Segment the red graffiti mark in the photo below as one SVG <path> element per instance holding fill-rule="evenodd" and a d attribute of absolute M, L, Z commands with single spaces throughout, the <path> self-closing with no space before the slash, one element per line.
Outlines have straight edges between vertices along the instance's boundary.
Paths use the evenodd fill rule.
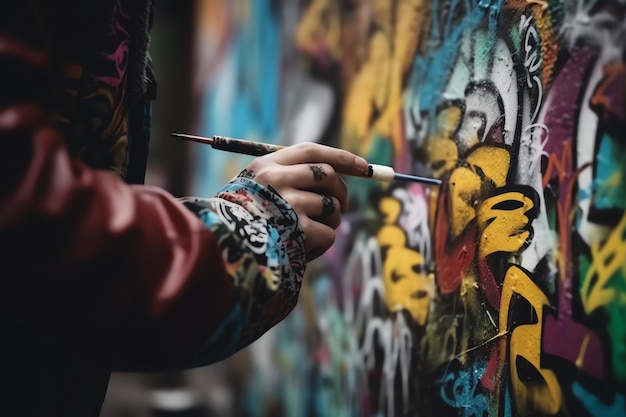
<path fill-rule="evenodd" d="M 626 119 L 626 105 L 625 101 L 626 81 L 626 64 L 622 62 L 607 65 L 604 69 L 604 78 L 598 87 L 591 99 L 591 105 L 597 108 L 602 119 L 606 122 L 613 118 L 619 121 Z"/>
<path fill-rule="evenodd" d="M 492 349 L 489 361 L 485 370 L 483 374 L 480 378 L 480 383 L 486 390 L 493 391 L 496 387 L 498 379 L 496 374 L 499 366 L 499 362 L 500 350 L 498 345 L 495 345 Z"/>
<path fill-rule="evenodd" d="M 490 257 L 479 257 L 478 261 L 479 277 L 480 285 L 485 294 L 485 296 L 490 305 L 494 307 L 498 311 L 500 308 L 500 304 L 501 298 L 500 289 L 496 282 L 496 278 L 493 272 L 494 268 L 489 261 Z"/>
<path fill-rule="evenodd" d="M 391 140 L 393 145 L 394 160 L 393 165 L 397 172 L 409 172 L 411 167 L 411 153 L 409 147 L 409 142 L 406 137 L 406 131 L 404 127 L 407 122 L 405 119 L 403 110 L 399 109 L 393 123 L 391 136 Z"/>
<path fill-rule="evenodd" d="M 437 205 L 438 209 L 436 218 L 435 231 L 435 241 L 436 277 L 438 285 L 442 294 L 449 294 L 454 292 L 458 288 L 473 262 L 476 254 L 477 226 L 475 219 L 469 224 L 461 235 L 452 242 L 450 242 L 449 233 L 450 228 L 448 219 L 449 215 L 446 202 L 448 198 L 449 190 L 447 184 L 444 183 L 440 188 L 440 193 Z"/>
<path fill-rule="evenodd" d="M 330 353 L 328 347 L 324 345 L 320 345 L 315 349 L 314 356 L 317 362 L 321 364 L 325 364 L 330 363 Z"/>
<path fill-rule="evenodd" d="M 488 136 L 488 143 L 497 144 L 504 144 L 504 136 L 505 132 L 504 125 L 504 117 L 502 116 L 494 125 L 491 129 Z"/>

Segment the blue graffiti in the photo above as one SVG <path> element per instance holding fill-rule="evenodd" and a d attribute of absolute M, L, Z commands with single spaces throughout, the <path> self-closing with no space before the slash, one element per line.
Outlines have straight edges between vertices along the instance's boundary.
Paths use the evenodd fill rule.
<path fill-rule="evenodd" d="M 511 391 L 507 388 L 503 388 L 505 389 L 504 408 L 504 412 L 503 417 L 511 417 L 512 415 L 512 402 L 510 392 Z"/>
<path fill-rule="evenodd" d="M 572 386 L 572 390 L 574 394 L 581 402 L 586 409 L 595 417 L 621 417 L 626 416 L 625 400 L 623 394 L 615 393 L 613 402 L 610 404 L 606 404 L 596 396 L 590 392 L 579 383 L 575 381 Z"/>
<path fill-rule="evenodd" d="M 605 133 L 600 140 L 600 145 L 596 157 L 596 173 L 594 183 L 594 206 L 599 209 L 614 209 L 626 210 L 626 190 L 620 184 L 626 176 L 626 169 L 623 162 L 626 157 L 626 147 L 619 143 L 617 139 Z"/>
<path fill-rule="evenodd" d="M 280 23 L 274 13 L 271 0 L 250 1 L 248 19 L 233 31 L 229 52 L 215 79 L 220 81 L 208 86 L 202 97 L 201 107 L 205 113 L 201 115 L 200 134 L 211 136 L 215 134 L 252 139 L 260 139 L 269 143 L 278 136 L 280 103 L 279 102 L 280 68 L 282 52 Z M 198 195 L 213 195 L 228 178 L 219 177 L 214 173 L 221 172 L 227 175 L 229 165 L 237 164 L 242 166 L 249 158 L 212 152 L 210 147 L 202 147 L 197 158 L 198 170 L 194 193 Z"/>
<path fill-rule="evenodd" d="M 357 341 L 350 325 L 338 306 L 331 276 L 323 274 L 317 277 L 313 285 L 313 291 L 316 309 L 317 324 L 321 340 L 317 350 L 326 352 L 325 359 L 318 361 L 318 372 L 313 384 L 313 416 L 336 416 L 355 417 L 364 415 L 360 398 L 365 390 L 365 370 Z"/>
<path fill-rule="evenodd" d="M 474 364 L 473 368 L 448 372 L 442 379 L 438 381 L 441 385 L 440 390 L 440 395 L 445 404 L 460 410 L 462 417 L 482 417 L 486 415 L 492 416 L 493 412 L 487 397 L 483 394 L 478 392 L 480 378 L 484 373 L 486 369 L 486 364 Z"/>
<path fill-rule="evenodd" d="M 483 0 L 479 1 L 467 0 L 452 0 L 449 5 L 446 22 L 441 28 L 437 16 L 446 15 L 442 12 L 444 5 L 438 0 L 433 0 L 432 22 L 433 21 L 428 49 L 424 55 L 417 56 L 414 63 L 410 84 L 410 101 L 418 104 L 419 110 L 432 118 L 435 114 L 443 91 L 454 68 L 457 64 L 457 59 L 460 49 L 461 40 L 468 31 L 477 30 L 486 20 L 489 34 L 486 38 L 486 42 L 494 42 L 498 16 L 504 2 L 503 0 Z M 467 12 L 461 21 L 453 21 L 453 17 L 459 15 L 458 10 L 462 8 Z M 492 45 L 485 45 L 485 50 L 490 50 Z"/>

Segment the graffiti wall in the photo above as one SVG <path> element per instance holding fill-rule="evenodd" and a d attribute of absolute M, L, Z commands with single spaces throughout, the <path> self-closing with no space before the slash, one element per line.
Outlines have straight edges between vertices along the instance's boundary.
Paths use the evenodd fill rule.
<path fill-rule="evenodd" d="M 240 367 L 241 416 L 452 416 L 475 417 L 544 416 L 626 416 L 626 64 L 626 5 L 623 0 L 261 0 L 201 1 L 198 13 L 198 133 L 229 135 L 286 144 L 307 140 L 347 148 L 374 163 L 393 165 L 396 171 L 442 178 L 441 187 L 347 179 L 353 204 L 338 231 L 336 243 L 324 257 L 310 265 L 298 307 L 286 321 L 249 349 L 246 367 Z M 202 148 L 196 163 L 197 192 L 208 192 L 212 181 L 221 184 L 240 169 L 222 154 Z M 206 177 L 223 163 L 225 178 Z"/>

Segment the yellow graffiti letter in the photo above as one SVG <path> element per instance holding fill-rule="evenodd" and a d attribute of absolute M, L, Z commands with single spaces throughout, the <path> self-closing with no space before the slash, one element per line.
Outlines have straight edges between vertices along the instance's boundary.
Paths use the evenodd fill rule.
<path fill-rule="evenodd" d="M 618 225 L 611 233 L 606 241 L 602 244 L 593 244 L 591 248 L 592 254 L 592 263 L 586 275 L 581 291 L 581 297 L 584 308 L 588 314 L 592 312 L 596 309 L 615 300 L 617 293 L 616 289 L 608 286 L 608 283 L 620 270 L 623 278 L 626 277 L 626 265 L 624 261 L 626 258 L 626 243 L 623 236 L 626 232 L 626 215 L 624 215 Z"/>
<path fill-rule="evenodd" d="M 534 404 L 537 411 L 542 414 L 555 414 L 559 411 L 562 399 L 561 389 L 554 372 L 541 367 L 541 345 L 543 314 L 543 305 L 549 305 L 547 297 L 523 270 L 517 266 L 511 265 L 507 271 L 503 284 L 499 322 L 499 329 L 501 333 L 510 333 L 510 343 L 509 360 L 513 393 L 516 400 L 516 405 L 521 415 L 532 415 L 534 410 L 528 410 L 529 404 Z M 516 307 L 514 301 L 516 294 L 526 299 L 534 310 L 536 317 L 536 323 L 515 325 L 513 322 L 509 328 L 509 317 Z M 521 379 L 518 367 L 518 358 L 525 361 L 532 366 L 543 380 L 544 384 L 530 383 Z"/>
<path fill-rule="evenodd" d="M 503 193 L 492 197 L 481 204 L 478 210 L 478 216 L 479 226 L 482 233 L 480 240 L 480 255 L 483 257 L 498 251 L 513 253 L 519 250 L 530 236 L 530 219 L 526 214 L 534 208 L 534 201 L 521 192 L 515 191 Z"/>
<path fill-rule="evenodd" d="M 381 200 L 380 207 L 385 224 L 378 232 L 377 237 L 380 247 L 385 250 L 385 257 L 383 269 L 383 279 L 385 291 L 385 301 L 389 310 L 393 312 L 403 310 L 407 310 L 411 316 L 418 324 L 423 326 L 426 321 L 430 302 L 431 288 L 433 277 L 425 269 L 424 260 L 421 254 L 406 246 L 407 242 L 405 231 L 395 224 L 401 213 L 402 207 L 398 200 L 391 198 L 385 198 Z"/>

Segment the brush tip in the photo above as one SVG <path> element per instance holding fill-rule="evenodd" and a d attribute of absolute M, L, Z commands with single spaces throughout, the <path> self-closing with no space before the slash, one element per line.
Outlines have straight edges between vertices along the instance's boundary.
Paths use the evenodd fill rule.
<path fill-rule="evenodd" d="M 185 134 L 181 133 L 171 132 L 171 135 L 174 136 L 182 138 L 190 141 L 208 144 L 213 145 L 214 141 L 214 139 L 210 137 L 204 137 L 195 135 Z"/>

